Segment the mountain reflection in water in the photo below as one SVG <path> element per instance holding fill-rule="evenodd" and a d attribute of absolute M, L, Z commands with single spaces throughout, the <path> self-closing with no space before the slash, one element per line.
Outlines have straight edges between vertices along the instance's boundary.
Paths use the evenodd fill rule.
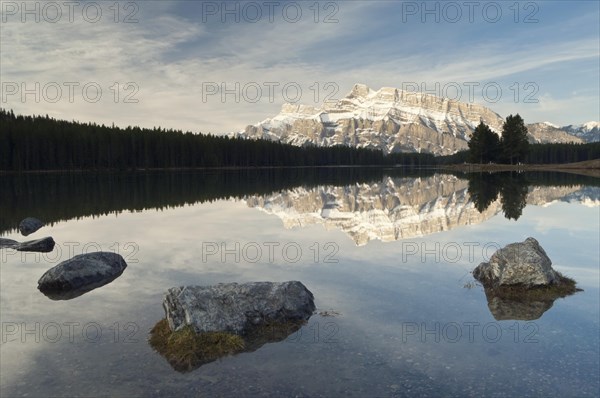
<path fill-rule="evenodd" d="M 248 206 L 279 216 L 287 228 L 318 224 L 344 231 L 360 246 L 376 238 L 385 242 L 427 235 L 461 226 L 478 224 L 500 213 L 511 219 L 519 219 L 526 204 L 545 205 L 557 200 L 581 203 L 590 206 L 600 206 L 600 180 L 590 177 L 557 173 L 499 173 L 443 174 L 436 171 L 398 168 L 342 168 L 317 168 L 202 171 L 174 171 L 123 173 L 91 173 L 6 175 L 0 181 L 3 199 L 0 203 L 0 233 L 15 231 L 20 220 L 28 216 L 36 216 L 50 225 L 58 221 L 130 211 L 167 208 L 226 199 L 244 200 Z"/>
<path fill-rule="evenodd" d="M 546 179 L 529 179 L 522 173 L 471 174 L 467 180 L 448 174 L 439 174 L 423 178 L 397 178 L 387 177 L 377 183 L 360 183 L 338 187 L 329 185 L 310 188 L 300 187 L 270 195 L 258 195 L 247 198 L 247 205 L 280 217 L 286 228 L 302 227 L 321 223 L 328 229 L 340 229 L 350 236 L 358 246 L 375 239 L 386 242 L 427 235 L 448 230 L 460 226 L 478 224 L 500 213 L 510 219 L 519 219 L 526 204 L 546 205 L 555 201 L 580 202 L 589 206 L 600 206 L 600 188 L 575 184 L 555 185 Z"/>

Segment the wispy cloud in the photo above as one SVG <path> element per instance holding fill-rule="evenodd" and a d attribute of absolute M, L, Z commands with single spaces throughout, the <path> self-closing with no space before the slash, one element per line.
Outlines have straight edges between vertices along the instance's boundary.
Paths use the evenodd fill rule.
<path fill-rule="evenodd" d="M 202 23 L 202 17 L 184 12 L 188 4 L 180 2 L 139 3 L 139 23 L 116 23 L 108 18 L 98 22 L 23 23 L 12 20 L 1 24 L 2 59 L 0 63 L 2 82 L 25 82 L 30 89 L 34 83 L 96 82 L 102 89 L 102 99 L 96 103 L 85 101 L 77 90 L 75 100 L 68 102 L 66 87 L 61 100 L 55 103 L 42 100 L 37 104 L 31 94 L 23 102 L 18 94 L 10 96 L 1 105 L 25 113 L 48 113 L 57 117 L 127 125 L 162 126 L 217 133 L 234 131 L 273 115 L 289 97 L 294 97 L 293 87 L 288 96 L 281 90 L 286 83 L 296 83 L 302 90 L 299 102 L 317 104 L 333 91 L 324 89 L 325 84 L 331 82 L 339 89 L 335 97 L 343 96 L 355 82 L 364 82 L 375 88 L 401 85 L 407 82 L 422 82 L 431 87 L 434 83 L 500 81 L 506 89 L 517 75 L 523 81 L 539 81 L 545 84 L 538 104 L 512 104 L 505 97 L 498 103 L 481 103 L 501 113 L 518 107 L 526 119 L 583 121 L 598 118 L 598 95 L 593 93 L 577 96 L 570 93 L 585 91 L 598 72 L 599 42 L 593 28 L 575 30 L 594 19 L 594 11 L 565 20 L 559 27 L 541 23 L 531 27 L 526 38 L 521 28 L 516 35 L 495 25 L 403 24 L 398 13 L 398 6 L 385 2 L 340 2 L 335 16 L 337 23 L 315 23 L 310 13 L 295 24 L 280 19 L 255 23 Z M 558 100 L 556 92 L 561 86 L 545 72 L 550 68 L 572 76 L 568 92 Z M 208 83 L 234 91 L 238 82 L 240 89 L 234 94 L 202 96 Z M 257 101 L 250 101 L 244 94 L 254 99 L 256 84 L 263 90 Z M 140 91 L 128 90 L 122 85 L 132 81 Z M 138 103 L 123 103 L 128 94 Z M 271 82 L 280 84 L 271 93 L 268 86 Z M 120 97 L 115 102 L 115 90 Z"/>

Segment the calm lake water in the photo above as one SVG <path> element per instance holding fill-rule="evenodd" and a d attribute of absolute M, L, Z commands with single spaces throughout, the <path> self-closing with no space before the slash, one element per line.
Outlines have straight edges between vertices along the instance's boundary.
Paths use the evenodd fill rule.
<path fill-rule="evenodd" d="M 290 170 L 159 173 L 5 175 L 1 177 L 0 235 L 20 241 L 52 236 L 57 243 L 52 253 L 27 253 L 1 249 L 0 284 L 2 339 L 0 347 L 1 397 L 28 396 L 288 396 L 311 397 L 430 396 L 597 396 L 599 391 L 600 271 L 600 179 L 564 174 L 453 175 L 422 171 L 367 169 Z M 313 292 L 318 311 L 328 311 L 336 316 L 313 315 L 305 326 L 282 341 L 268 343 L 254 351 L 226 357 L 185 373 L 177 371 L 147 343 L 149 330 L 164 317 L 161 301 L 168 287 L 265 280 L 274 281 L 300 280 Z M 475 283 L 470 271 L 498 248 L 531 236 L 540 242 L 558 270 L 575 279 L 584 291 L 550 303 L 524 303 L 489 306 L 483 287 Z M 121 253 L 129 265 L 122 275 L 109 284 L 69 300 L 51 300 L 36 289 L 38 279 L 47 269 L 77 254 L 101 249 Z M 46 220 L 48 225 L 26 239 L 14 229 L 26 215 Z"/>

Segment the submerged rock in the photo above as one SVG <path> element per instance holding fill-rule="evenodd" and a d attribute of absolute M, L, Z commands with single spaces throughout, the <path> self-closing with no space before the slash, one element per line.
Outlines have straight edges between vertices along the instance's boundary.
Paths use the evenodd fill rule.
<path fill-rule="evenodd" d="M 84 293 L 109 283 L 121 275 L 127 265 L 122 256 L 118 254 L 110 252 L 94 252 L 76 256 L 59 264 L 45 272 L 38 282 L 38 289 L 52 299 L 68 299 L 76 297 Z"/>
<path fill-rule="evenodd" d="M 36 218 L 31 217 L 27 217 L 21 221 L 19 225 L 19 229 L 21 233 L 23 236 L 27 236 L 35 232 L 45 225 L 42 221 Z"/>
<path fill-rule="evenodd" d="M 274 322 L 286 322 L 294 320 L 308 320 L 315 309 L 313 294 L 299 281 L 291 281 L 281 283 L 267 282 L 257 282 L 240 284 L 234 283 L 220 284 L 212 286 L 191 286 L 177 287 L 169 289 L 163 301 L 163 305 L 169 326 L 172 331 L 177 331 L 189 325 L 198 333 L 203 332 L 228 332 L 238 334 L 244 334 L 255 327 Z"/>
<path fill-rule="evenodd" d="M 242 336 L 226 332 L 212 332 L 196 333 L 194 329 L 188 325 L 177 331 L 173 332 L 170 328 L 167 319 L 161 319 L 150 332 L 149 341 L 150 346 L 165 358 L 175 370 L 183 373 L 191 371 L 225 356 L 246 352 L 253 352 L 265 344 L 278 342 L 284 340 L 297 331 L 307 322 L 303 320 L 292 321 L 284 323 L 274 323 L 254 328 L 247 334 Z"/>
<path fill-rule="evenodd" d="M 473 272 L 473 276 L 485 286 L 520 285 L 528 287 L 547 285 L 559 282 L 559 275 L 551 266 L 552 263 L 545 252 L 536 239 L 529 237 L 523 242 L 510 244 L 495 252 L 487 263 L 482 263 L 477 266 Z"/>
<path fill-rule="evenodd" d="M 36 252 L 52 252 L 54 248 L 55 242 L 52 237 L 46 237 L 40 239 L 19 243 L 14 247 L 17 251 Z"/>
<path fill-rule="evenodd" d="M 280 283 L 267 282 L 218 284 L 214 286 L 192 286 L 172 288 L 167 291 L 163 304 L 167 319 L 160 320 L 151 331 L 149 341 L 150 345 L 166 359 L 175 370 L 182 372 L 190 371 L 224 356 L 256 350 L 265 344 L 281 341 L 300 329 L 310 317 L 315 309 L 312 293 L 300 282 L 293 281 Z"/>

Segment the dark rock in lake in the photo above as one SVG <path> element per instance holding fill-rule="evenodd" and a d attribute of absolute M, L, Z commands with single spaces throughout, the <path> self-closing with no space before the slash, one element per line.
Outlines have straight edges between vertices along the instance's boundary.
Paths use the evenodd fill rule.
<path fill-rule="evenodd" d="M 559 275 L 551 266 L 551 261 L 536 239 L 529 237 L 523 242 L 510 244 L 495 252 L 487 263 L 482 263 L 477 266 L 473 272 L 473 276 L 485 286 L 520 285 L 525 287 L 529 287 L 553 284 L 559 281 Z"/>
<path fill-rule="evenodd" d="M 70 299 L 78 296 L 96 288 L 107 284 L 111 282 L 123 273 L 127 265 L 122 256 L 118 254 L 110 252 L 96 252 L 92 253 L 82 254 L 62 262 L 49 270 L 38 280 L 38 289 L 51 299 L 60 300 Z"/>
<path fill-rule="evenodd" d="M 27 236 L 35 232 L 45 225 L 44 224 L 41 220 L 31 217 L 27 217 L 21 221 L 19 225 L 19 229 L 21 233 L 23 236 Z"/>
<path fill-rule="evenodd" d="M 91 291 L 95 289 L 106 285 L 110 283 L 122 275 L 122 271 L 112 276 L 107 276 L 106 278 L 94 283 L 86 284 L 74 289 L 66 290 L 42 289 L 38 287 L 43 294 L 47 297 L 52 300 L 58 301 L 65 300 L 70 300 L 80 296 Z"/>
<path fill-rule="evenodd" d="M 291 281 L 282 283 L 266 282 L 259 282 L 239 284 L 235 283 L 220 284 L 212 286 L 189 286 L 170 288 L 163 301 L 163 306 L 171 331 L 177 331 L 189 324 L 197 333 L 206 332 L 228 332 L 238 334 L 243 334 L 255 327 L 274 322 L 284 323 L 289 321 L 309 319 L 315 309 L 313 294 L 299 281 Z"/>
<path fill-rule="evenodd" d="M 52 237 L 45 237 L 45 238 L 19 243 L 14 247 L 17 251 L 36 252 L 52 252 L 55 246 L 55 242 Z"/>

